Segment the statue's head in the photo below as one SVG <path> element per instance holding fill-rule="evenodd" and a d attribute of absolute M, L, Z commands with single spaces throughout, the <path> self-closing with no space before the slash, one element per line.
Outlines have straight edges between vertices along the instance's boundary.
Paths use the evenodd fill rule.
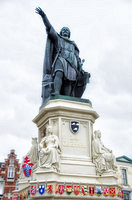
<path fill-rule="evenodd" d="M 46 129 L 47 133 L 47 135 L 48 135 L 52 134 L 53 130 L 51 125 L 48 125 Z"/>
<path fill-rule="evenodd" d="M 63 27 L 60 32 L 60 35 L 66 37 L 70 38 L 70 33 L 71 35 L 70 29 L 67 27 Z"/>
<path fill-rule="evenodd" d="M 97 138 L 101 138 L 101 134 L 100 130 L 96 130 L 95 132 L 94 130 L 95 137 Z"/>

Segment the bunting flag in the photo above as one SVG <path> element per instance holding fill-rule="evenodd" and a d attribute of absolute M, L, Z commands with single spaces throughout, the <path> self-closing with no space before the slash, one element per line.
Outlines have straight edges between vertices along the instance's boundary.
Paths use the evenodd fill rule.
<path fill-rule="evenodd" d="M 87 185 L 83 185 L 82 187 L 81 185 L 81 191 L 83 195 L 87 195 L 88 194 Z"/>
<path fill-rule="evenodd" d="M 51 184 L 47 184 L 47 191 L 48 193 L 52 193 L 53 191 L 53 185 Z"/>
<path fill-rule="evenodd" d="M 124 192 L 125 191 L 121 190 L 121 194 L 120 197 L 123 198 L 124 196 Z"/>
<path fill-rule="evenodd" d="M 96 192 L 99 197 L 102 193 L 101 188 L 102 187 L 96 187 Z"/>
<path fill-rule="evenodd" d="M 58 185 L 59 184 L 56 184 L 55 189 L 55 193 L 57 194 L 59 192 Z"/>
<path fill-rule="evenodd" d="M 24 164 L 22 165 L 23 171 L 25 176 L 28 177 L 30 176 L 32 171 L 33 163 L 30 162 L 30 159 L 26 156 L 24 159 Z"/>
<path fill-rule="evenodd" d="M 30 195 L 30 189 L 28 189 L 27 193 L 28 191 L 28 198 Z"/>
<path fill-rule="evenodd" d="M 72 192 L 72 185 L 66 185 L 66 190 L 67 194 L 71 194 Z"/>
<path fill-rule="evenodd" d="M 26 198 L 28 198 L 28 190 L 26 190 Z"/>
<path fill-rule="evenodd" d="M 110 187 L 109 190 L 110 196 L 114 197 L 116 194 L 116 192 L 115 187 Z"/>
<path fill-rule="evenodd" d="M 103 190 L 103 192 L 104 196 L 108 196 L 109 194 L 109 188 L 108 187 L 104 187 Z"/>
<path fill-rule="evenodd" d="M 24 190 L 23 193 L 23 197 L 26 198 L 26 190 Z"/>
<path fill-rule="evenodd" d="M 14 194 L 13 196 L 13 200 L 18 200 L 18 194 Z"/>
<path fill-rule="evenodd" d="M 90 196 L 94 195 L 94 186 L 89 186 L 89 195 L 92 195 Z"/>
<path fill-rule="evenodd" d="M 59 193 L 62 194 L 64 193 L 64 185 L 58 185 Z"/>
<path fill-rule="evenodd" d="M 29 189 L 26 189 L 26 198 L 30 197 L 29 196 Z"/>
<path fill-rule="evenodd" d="M 117 196 L 121 198 L 123 198 L 123 192 L 121 188 L 117 188 Z"/>
<path fill-rule="evenodd" d="M 22 193 L 20 193 L 20 199 L 22 199 Z"/>
<path fill-rule="evenodd" d="M 79 185 L 75 185 L 74 188 L 74 194 L 77 195 L 80 193 L 80 186 Z"/>
<path fill-rule="evenodd" d="M 23 190 L 21 194 L 22 200 L 24 199 L 24 195 Z"/>
<path fill-rule="evenodd" d="M 31 194 L 34 195 L 36 194 L 37 190 L 36 189 L 36 185 L 32 185 L 30 191 Z"/>
<path fill-rule="evenodd" d="M 45 191 L 45 185 L 43 184 L 41 185 L 39 185 L 39 193 L 42 195 Z"/>

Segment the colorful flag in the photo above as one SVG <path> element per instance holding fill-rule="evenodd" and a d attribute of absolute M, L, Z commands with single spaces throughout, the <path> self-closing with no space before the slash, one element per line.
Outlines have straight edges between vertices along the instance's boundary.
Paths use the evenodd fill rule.
<path fill-rule="evenodd" d="M 64 193 L 64 185 L 58 185 L 59 193 L 62 194 Z"/>
<path fill-rule="evenodd" d="M 27 197 L 31 196 L 30 195 L 30 189 L 28 189 L 27 192 Z"/>
<path fill-rule="evenodd" d="M 72 192 L 72 185 L 66 185 L 66 190 L 67 194 L 71 194 Z"/>
<path fill-rule="evenodd" d="M 21 193 L 21 199 L 23 200 L 24 199 L 23 190 Z"/>
<path fill-rule="evenodd" d="M 108 187 L 104 187 L 103 190 L 103 192 L 104 196 L 108 196 L 109 194 L 109 188 Z"/>
<path fill-rule="evenodd" d="M 121 198 L 123 198 L 123 192 L 121 188 L 117 188 L 117 196 Z"/>
<path fill-rule="evenodd" d="M 120 190 L 122 189 L 118 188 L 117 189 L 117 196 L 120 197 Z"/>
<path fill-rule="evenodd" d="M 51 184 L 47 184 L 47 191 L 48 193 L 52 193 L 53 191 L 53 185 Z"/>
<path fill-rule="evenodd" d="M 89 195 L 92 195 L 90 196 L 94 195 L 94 186 L 89 186 Z"/>
<path fill-rule="evenodd" d="M 39 193 L 42 195 L 45 191 L 45 185 L 43 184 L 41 185 L 39 185 Z"/>
<path fill-rule="evenodd" d="M 25 176 L 28 177 L 30 176 L 32 171 L 33 163 L 30 162 L 30 159 L 26 156 L 24 159 L 24 164 L 22 165 L 23 171 Z"/>
<path fill-rule="evenodd" d="M 80 186 L 79 185 L 75 185 L 74 188 L 74 194 L 78 195 L 80 192 Z"/>
<path fill-rule="evenodd" d="M 18 200 L 18 194 L 14 194 L 13 196 L 13 200 Z"/>
<path fill-rule="evenodd" d="M 55 193 L 57 194 L 59 192 L 58 185 L 59 184 L 56 184 L 55 189 Z"/>
<path fill-rule="evenodd" d="M 22 193 L 20 193 L 20 199 L 22 199 Z"/>
<path fill-rule="evenodd" d="M 32 185 L 30 191 L 31 194 L 34 195 L 35 195 L 37 190 L 36 189 L 36 185 Z"/>
<path fill-rule="evenodd" d="M 87 195 L 88 194 L 87 185 L 83 185 L 82 187 L 81 185 L 81 191 L 83 195 Z"/>
<path fill-rule="evenodd" d="M 102 193 L 101 188 L 102 187 L 96 187 L 96 192 L 99 197 Z"/>
<path fill-rule="evenodd" d="M 121 192 L 121 193 L 120 197 L 123 198 L 124 197 L 124 193 L 122 189 Z"/>
<path fill-rule="evenodd" d="M 115 187 L 111 187 L 109 188 L 110 196 L 112 196 L 112 197 L 116 195 Z"/>

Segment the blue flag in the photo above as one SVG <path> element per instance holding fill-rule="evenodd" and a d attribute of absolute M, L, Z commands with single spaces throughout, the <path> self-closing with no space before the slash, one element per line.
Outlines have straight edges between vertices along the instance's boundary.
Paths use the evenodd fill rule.
<path fill-rule="evenodd" d="M 45 185 L 43 184 L 41 185 L 39 185 L 39 193 L 42 195 L 45 191 Z"/>

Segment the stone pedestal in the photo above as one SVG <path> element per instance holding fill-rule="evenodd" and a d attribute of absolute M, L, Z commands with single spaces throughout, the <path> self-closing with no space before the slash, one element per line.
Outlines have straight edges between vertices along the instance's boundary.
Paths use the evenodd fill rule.
<path fill-rule="evenodd" d="M 92 197 L 89 195 L 81 195 L 81 187 L 84 185 L 97 187 L 98 186 L 104 187 L 105 186 L 112 187 L 117 187 L 117 179 L 115 174 L 106 174 L 102 176 L 97 176 L 95 166 L 92 161 L 92 147 L 93 129 L 93 125 L 96 119 L 99 117 L 92 107 L 90 102 L 87 100 L 76 101 L 78 98 L 70 98 L 69 100 L 60 98 L 54 99 L 48 101 L 43 108 L 41 108 L 38 115 L 34 118 L 33 122 L 37 125 L 38 129 L 38 144 L 46 135 L 46 126 L 51 125 L 53 129 L 53 134 L 57 136 L 59 139 L 61 149 L 60 160 L 60 171 L 55 171 L 52 167 L 49 169 L 40 166 L 38 162 L 38 166 L 32 173 L 30 180 L 24 182 L 24 180 L 19 182 L 20 189 L 24 189 L 24 184 L 27 186 L 27 182 L 29 186 L 34 185 L 38 188 L 40 184 L 45 184 L 46 188 L 48 183 L 53 185 L 53 192 L 48 194 L 47 190 L 41 195 L 37 189 L 36 195 L 30 195 L 30 199 L 62 199 L 105 199 L 105 196 L 97 196 L 96 192 Z M 56 185 L 64 185 L 65 190 L 63 194 L 57 193 L 55 191 Z M 77 196 L 73 191 L 75 185 L 79 185 L 80 189 L 80 193 Z M 69 196 L 66 191 L 66 185 L 72 185 L 72 192 Z M 119 199 L 117 196 L 113 197 L 110 196 L 106 199 Z M 75 124 L 74 123 L 78 126 L 71 126 Z"/>
<path fill-rule="evenodd" d="M 93 130 L 93 124 L 98 117 L 98 114 L 93 110 L 92 106 L 88 103 L 86 103 L 61 99 L 54 99 L 56 100 L 51 100 L 41 109 L 39 113 L 33 121 L 35 122 L 38 128 L 39 134 L 38 132 L 38 137 L 39 143 L 45 135 L 45 131 L 47 123 L 48 124 L 52 125 L 53 129 L 53 133 L 58 136 L 60 143 L 61 148 L 60 171 L 61 173 L 89 175 L 96 175 L 95 167 L 92 163 L 91 146 L 91 142 Z M 79 125 L 77 133 L 72 132 L 71 124 L 73 121 L 78 122 Z"/>

